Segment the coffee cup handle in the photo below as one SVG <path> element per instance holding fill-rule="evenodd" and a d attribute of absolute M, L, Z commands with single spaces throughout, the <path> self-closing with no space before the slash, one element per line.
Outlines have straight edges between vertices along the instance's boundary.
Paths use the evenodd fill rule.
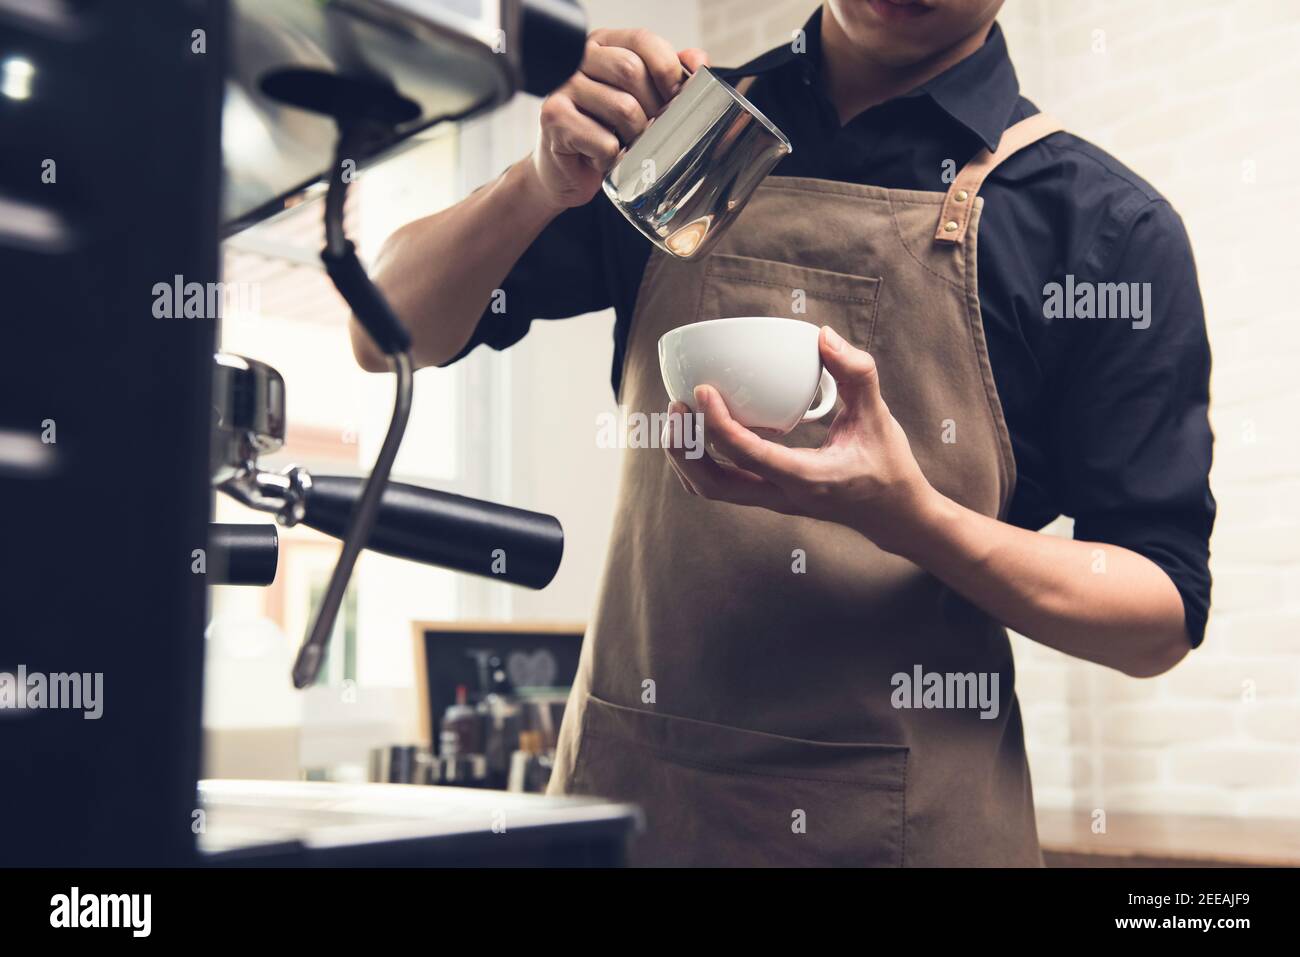
<path fill-rule="evenodd" d="M 822 418 L 834 405 L 837 398 L 837 386 L 835 380 L 828 370 L 823 367 L 819 384 L 819 390 L 821 394 L 821 401 L 802 416 L 800 422 L 809 422 Z"/>

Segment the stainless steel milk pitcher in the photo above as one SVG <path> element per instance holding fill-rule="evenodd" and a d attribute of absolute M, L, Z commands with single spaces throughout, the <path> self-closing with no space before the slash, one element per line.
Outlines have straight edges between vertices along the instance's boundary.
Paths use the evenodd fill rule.
<path fill-rule="evenodd" d="M 692 259 L 705 255 L 741 210 L 757 186 L 792 148 L 788 138 L 738 91 L 707 67 L 701 67 L 684 83 L 680 91 L 618 159 L 603 180 L 603 191 L 626 218 L 662 250 L 677 258 Z"/>

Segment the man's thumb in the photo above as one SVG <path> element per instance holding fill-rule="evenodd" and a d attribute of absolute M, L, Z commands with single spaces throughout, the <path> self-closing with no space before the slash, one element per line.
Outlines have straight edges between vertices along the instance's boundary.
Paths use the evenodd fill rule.
<path fill-rule="evenodd" d="M 856 348 L 828 326 L 823 326 L 820 338 L 820 352 L 823 364 L 835 380 L 839 391 L 846 404 L 853 403 L 863 407 L 871 407 L 881 402 L 878 374 L 875 360 L 868 352 Z"/>

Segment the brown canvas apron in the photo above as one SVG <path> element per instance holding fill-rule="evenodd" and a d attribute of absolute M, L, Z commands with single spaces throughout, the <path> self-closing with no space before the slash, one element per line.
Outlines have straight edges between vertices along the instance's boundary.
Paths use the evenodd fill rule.
<path fill-rule="evenodd" d="M 632 863 L 651 865 L 1041 865 L 1009 640 L 1003 628 L 918 567 L 839 525 L 706 500 L 685 493 L 659 447 L 627 450 L 620 501 L 601 592 L 564 719 L 551 792 L 593 794 L 633 802 L 645 809 L 646 832 L 632 847 Z M 668 403 L 657 360 L 657 339 L 675 326 L 722 316 L 785 316 L 828 325 L 877 359 L 883 397 L 905 431 L 924 474 L 939 491 L 985 516 L 1002 516 L 1016 482 L 1010 442 L 990 369 L 977 296 L 976 243 L 983 177 L 1005 157 L 1060 127 L 1042 114 L 1007 129 L 995 154 L 984 150 L 961 171 L 946 194 L 785 177 L 769 177 L 714 253 L 700 262 L 681 262 L 655 252 L 641 281 L 619 397 L 629 413 L 664 413 Z M 923 692 L 932 672 L 971 690 L 965 707 Z M 782 442 L 817 447 L 834 415 L 799 427 Z M 971 680 L 997 681 L 996 709 L 978 706 Z"/>

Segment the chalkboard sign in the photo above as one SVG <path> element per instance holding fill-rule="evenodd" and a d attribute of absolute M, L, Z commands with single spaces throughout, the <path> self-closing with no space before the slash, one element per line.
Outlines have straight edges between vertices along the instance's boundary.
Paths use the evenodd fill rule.
<path fill-rule="evenodd" d="M 506 673 L 517 690 L 568 688 L 574 680 L 585 626 L 578 623 L 448 622 L 419 622 L 414 625 L 415 657 L 422 727 L 426 742 L 436 747 L 438 726 L 445 709 L 455 701 L 457 685 L 466 685 L 473 703 L 480 691 L 481 662 L 494 655 L 502 660 Z"/>

